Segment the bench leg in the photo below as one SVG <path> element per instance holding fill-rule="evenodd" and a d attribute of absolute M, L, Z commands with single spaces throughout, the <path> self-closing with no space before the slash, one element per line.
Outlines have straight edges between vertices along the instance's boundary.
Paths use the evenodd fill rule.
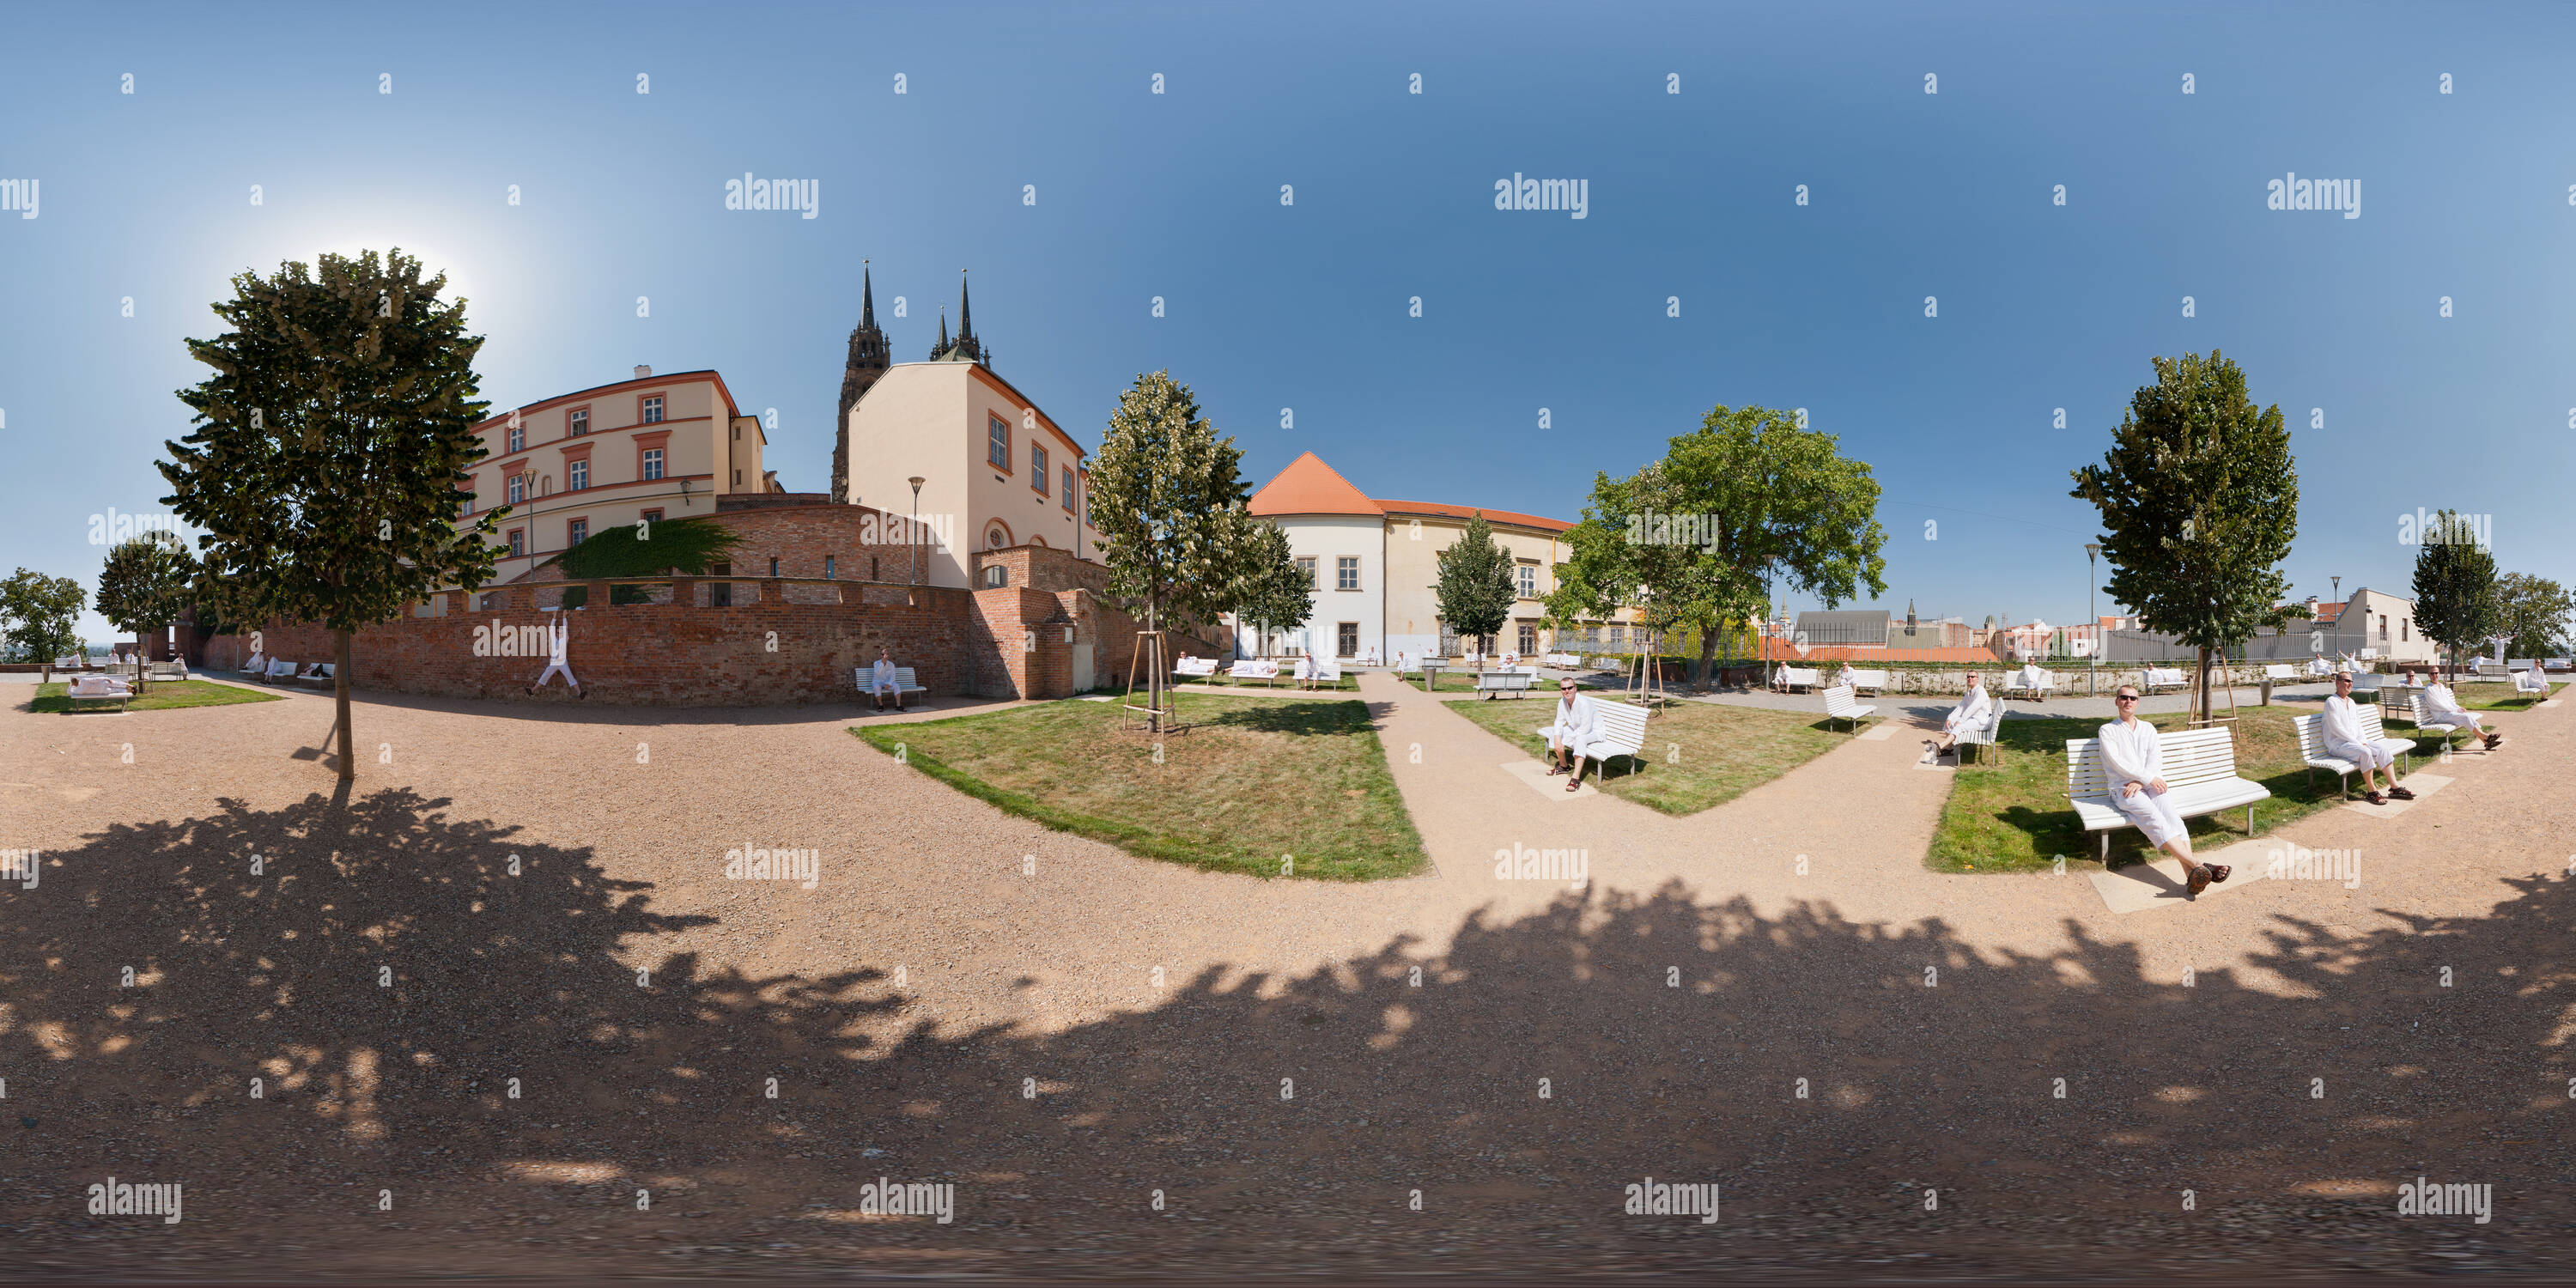
<path fill-rule="evenodd" d="M 2254 835 L 2254 806 L 2250 803 L 2246 808 L 2246 832 L 2250 840 Z"/>

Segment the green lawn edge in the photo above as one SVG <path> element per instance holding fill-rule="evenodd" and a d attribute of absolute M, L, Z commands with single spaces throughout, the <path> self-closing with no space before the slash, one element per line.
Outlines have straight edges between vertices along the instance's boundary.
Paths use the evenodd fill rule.
<path fill-rule="evenodd" d="M 1231 861 L 1214 857 L 1151 830 L 1118 821 L 1058 808 L 1025 794 L 999 787 L 908 745 L 899 753 L 893 744 L 907 742 L 901 731 L 912 726 L 848 727 L 861 741 L 950 787 L 1009 813 L 1050 828 L 1110 844 L 1135 855 L 1203 870 L 1251 876 L 1266 880 L 1280 879 L 1268 864 Z M 1292 879 L 1356 882 L 1398 879 L 1418 875 L 1430 865 L 1417 828 L 1389 774 L 1378 789 L 1389 793 L 1411 857 L 1399 870 L 1377 874 L 1297 873 Z M 931 725 L 978 719 L 1007 718 L 1011 711 L 956 716 L 914 725 Z M 1358 734 L 1382 766 L 1385 750 L 1373 728 Z"/>
<path fill-rule="evenodd" d="M 170 710 L 283 700 L 284 694 L 268 693 L 202 680 L 152 681 L 143 693 L 125 704 L 124 711 Z M 33 713 L 74 715 L 100 711 L 113 713 L 119 709 L 102 699 L 85 699 L 77 703 L 68 696 L 68 682 L 40 683 L 26 708 Z"/>

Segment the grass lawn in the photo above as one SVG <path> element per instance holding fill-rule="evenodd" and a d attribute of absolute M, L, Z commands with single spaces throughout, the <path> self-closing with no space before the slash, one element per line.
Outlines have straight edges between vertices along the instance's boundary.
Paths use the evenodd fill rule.
<path fill-rule="evenodd" d="M 2466 710 L 2524 710 L 2535 706 L 2549 694 L 2517 693 L 2512 683 L 2460 683 L 2453 688 L 2462 708 Z M 2564 684 L 2553 682 L 2551 686 L 2552 693 Z"/>
<path fill-rule="evenodd" d="M 1294 856 L 1293 876 L 1337 880 L 1367 880 L 1413 874 L 1427 863 L 1421 841 L 1398 793 L 1364 703 L 1346 699 L 1293 699 L 1183 693 L 1173 700 L 1188 730 L 1155 738 L 1118 729 L 1128 714 L 1119 703 L 1072 700 L 1011 711 L 910 724 L 853 728 L 855 736 L 961 791 L 1052 828 L 1111 843 L 1135 854 L 1216 870 L 1277 878 L 1283 855 Z"/>
<path fill-rule="evenodd" d="M 2083 831 L 2066 797 L 2065 739 L 2096 737 L 2101 719 L 2010 719 L 2001 723 L 2002 757 L 1983 747 L 1969 753 L 1979 759 L 1960 768 L 1925 862 L 1936 871 L 2023 872 L 2048 869 L 2056 855 L 2092 863 L 2100 838 Z M 2339 802 L 2336 776 L 2319 770 L 2312 784 L 2298 751 L 2292 717 L 2306 713 L 2294 707 L 2245 707 L 2235 727 L 2238 774 L 2269 788 L 2273 796 L 2253 806 L 2257 835 Z M 2196 852 L 2244 840 L 2242 810 L 2188 820 Z M 2110 867 L 2121 867 L 2148 857 L 2143 835 L 2131 827 L 2110 833 Z M 2140 717 L 2164 730 L 2187 727 L 2187 715 L 2178 713 Z M 2418 734 L 2418 747 L 2428 753 L 2439 752 L 2442 735 Z M 2390 737 L 2410 736 L 2412 729 L 2400 720 L 2386 725 Z M 2426 762 L 2420 754 L 2410 765 L 2420 770 Z"/>
<path fill-rule="evenodd" d="M 1671 815 L 1691 815 L 1732 799 L 1842 743 L 1851 735 L 1826 732 L 1821 716 L 1701 702 L 1673 702 L 1648 722 L 1643 765 L 1630 758 L 1613 759 L 1608 776 L 1594 780 L 1599 789 Z M 1542 693 L 1529 700 L 1464 701 L 1445 704 L 1538 759 L 1547 760 L 1546 742 L 1531 731 L 1552 721 L 1555 704 L 1553 693 Z"/>
<path fill-rule="evenodd" d="M 127 710 L 143 711 L 283 700 L 281 695 L 201 680 L 149 682 L 145 690 L 128 704 Z M 75 713 L 93 711 L 116 711 L 116 706 L 100 701 L 73 702 L 67 695 L 68 683 L 41 683 L 29 709 L 41 713 Z"/>
<path fill-rule="evenodd" d="M 1201 678 L 1173 678 L 1171 684 L 1207 685 L 1220 688 L 1237 687 L 1260 691 L 1266 689 L 1278 692 L 1296 691 L 1293 666 L 1283 664 L 1281 676 L 1273 682 L 1256 679 L 1237 680 L 1224 674 Z M 1346 671 L 1337 683 L 1322 683 L 1321 691 L 1357 692 L 1358 681 L 1356 672 Z M 1123 684 L 1116 690 L 1123 694 Z"/>

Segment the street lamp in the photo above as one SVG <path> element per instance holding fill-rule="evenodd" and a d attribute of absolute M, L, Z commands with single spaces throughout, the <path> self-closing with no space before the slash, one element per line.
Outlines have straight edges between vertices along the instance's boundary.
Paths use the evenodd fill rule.
<path fill-rule="evenodd" d="M 2100 544 L 2088 542 L 2084 546 L 2088 560 L 2088 615 L 2091 619 L 2093 647 L 2089 650 L 2091 666 L 2088 672 L 2088 696 L 2098 696 L 2098 665 L 2105 641 L 2095 601 L 2097 578 L 2094 574 L 2095 562 L 2101 550 Z"/>
<path fill-rule="evenodd" d="M 908 534 L 911 557 L 911 569 L 909 574 L 912 584 L 918 584 L 918 494 L 926 479 L 921 476 L 913 476 L 908 479 L 913 494 L 912 527 Z"/>
<path fill-rule="evenodd" d="M 2335 623 L 2336 651 L 2341 652 L 2340 644 L 2342 611 L 2338 608 Z M 2330 576 L 2334 598 L 2339 602 L 2342 598 L 2340 594 L 2340 575 Z"/>

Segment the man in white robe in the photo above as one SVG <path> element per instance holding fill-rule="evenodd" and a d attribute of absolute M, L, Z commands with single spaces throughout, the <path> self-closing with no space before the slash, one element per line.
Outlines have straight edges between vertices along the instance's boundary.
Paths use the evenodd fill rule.
<path fill-rule="evenodd" d="M 549 664 L 528 691 L 532 695 L 547 685 L 556 674 L 561 673 L 568 687 L 578 696 L 586 697 L 568 665 L 569 618 L 567 614 L 557 613 L 552 621 L 544 627 L 548 644 Z"/>
<path fill-rule="evenodd" d="M 1560 698 L 1552 725 L 1539 731 L 1548 741 L 1553 764 L 1548 774 L 1572 773 L 1566 790 L 1572 792 L 1579 788 L 1586 758 L 1596 757 L 1602 730 L 1596 702 L 1588 695 L 1580 693 L 1574 679 L 1567 678 L 1560 681 Z"/>
<path fill-rule="evenodd" d="M 2334 676 L 2334 694 L 2325 701 L 2322 728 L 2322 741 L 2327 755 L 2352 763 L 2364 780 L 2366 799 L 2373 804 L 2386 803 L 2378 786 L 2378 773 L 2388 771 L 2387 796 L 2406 801 L 2415 798 L 2411 790 L 2398 785 L 2393 768 L 2395 753 L 2368 735 L 2362 724 L 2358 705 L 2351 696 L 2354 678 L 2347 672 Z"/>
<path fill-rule="evenodd" d="M 2213 883 L 2226 881 L 2232 870 L 2228 865 L 2202 865 L 2192 854 L 2187 825 L 2168 799 L 2169 786 L 2161 777 L 2162 760 L 2159 734 L 2155 727 L 2135 717 L 2140 694 L 2134 686 L 2123 684 L 2115 693 L 2115 705 L 2120 717 L 2100 727 L 2098 735 L 2112 803 L 2141 830 L 2151 844 L 2177 857 L 2185 869 L 2188 893 L 2195 897 Z"/>
<path fill-rule="evenodd" d="M 1981 684 L 1981 674 L 1971 671 L 1968 676 L 1966 692 L 1961 701 L 1945 718 L 1942 733 L 1938 739 L 1926 739 L 1923 763 L 1933 763 L 1940 754 L 1955 754 L 1960 737 L 1967 732 L 1982 728 L 1992 716 L 1993 700 Z"/>
<path fill-rule="evenodd" d="M 870 673 L 870 690 L 875 702 L 875 710 L 883 711 L 887 702 L 891 698 L 898 713 L 902 711 L 902 693 L 898 668 L 891 660 L 887 648 L 881 644 L 878 657 L 872 665 Z"/>
<path fill-rule="evenodd" d="M 2464 710 L 2451 687 L 2441 682 L 2440 674 L 2434 673 L 2420 695 L 2427 717 L 2437 722 L 2465 727 L 2481 739 L 2485 748 L 2490 751 L 2501 745 L 2502 735 L 2487 730 L 2480 716 Z"/>
<path fill-rule="evenodd" d="M 2025 662 L 2022 668 L 2014 674 L 2013 687 L 2017 689 L 2029 689 L 2033 691 L 2036 699 L 2044 702 L 2047 691 L 2045 687 L 2049 682 L 2048 674 L 2034 662 Z"/>
<path fill-rule="evenodd" d="M 1319 667 L 1314 655 L 1309 652 L 1300 655 L 1297 661 L 1295 674 L 1296 688 L 1302 690 L 1311 690 L 1319 687 Z"/>

